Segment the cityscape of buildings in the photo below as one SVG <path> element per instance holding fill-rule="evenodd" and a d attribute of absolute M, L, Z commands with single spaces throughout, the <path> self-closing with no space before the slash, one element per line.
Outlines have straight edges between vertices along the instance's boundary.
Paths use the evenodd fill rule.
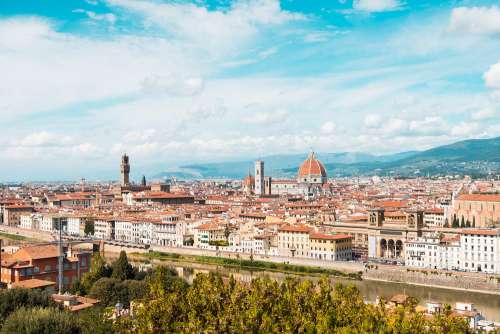
<path fill-rule="evenodd" d="M 200 181 L 163 180 L 147 183 L 144 177 L 139 183 L 132 182 L 129 177 L 131 167 L 128 155 L 123 155 L 120 167 L 120 183 L 87 183 L 83 180 L 76 184 L 27 184 L 1 187 L 0 220 L 2 225 L 22 231 L 58 234 L 59 228 L 67 236 L 115 242 L 121 245 L 142 245 L 226 252 L 257 256 L 314 259 L 318 265 L 330 261 L 344 261 L 373 262 L 417 268 L 500 274 L 500 182 L 495 180 L 449 179 L 399 179 L 374 177 L 370 178 L 330 179 L 321 163 L 312 152 L 299 168 L 296 179 L 275 179 L 265 175 L 265 161 L 255 161 L 255 170 L 242 180 Z M 17 259 L 13 254 L 12 261 L 6 255 L 2 260 L 2 283 L 15 283 L 17 275 L 7 271 Z M 40 266 L 32 263 L 27 276 L 41 273 Z"/>

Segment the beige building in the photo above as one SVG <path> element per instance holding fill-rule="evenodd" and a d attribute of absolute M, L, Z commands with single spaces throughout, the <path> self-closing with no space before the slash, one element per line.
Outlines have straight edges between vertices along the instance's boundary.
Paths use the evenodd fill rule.
<path fill-rule="evenodd" d="M 322 260 L 341 261 L 352 260 L 352 238 L 350 235 L 342 234 L 338 234 L 334 235 L 330 234 L 310 233 L 310 257 Z"/>
<path fill-rule="evenodd" d="M 309 257 L 310 241 L 309 234 L 312 230 L 311 228 L 305 225 L 284 225 L 279 228 L 278 233 L 278 249 L 279 255 L 286 256 Z"/>
<path fill-rule="evenodd" d="M 471 226 L 480 227 L 491 227 L 500 226 L 500 194 L 461 194 L 453 200 L 452 207 L 448 219 L 451 225 L 455 216 L 460 223 L 463 219 L 466 223 L 468 220 Z"/>

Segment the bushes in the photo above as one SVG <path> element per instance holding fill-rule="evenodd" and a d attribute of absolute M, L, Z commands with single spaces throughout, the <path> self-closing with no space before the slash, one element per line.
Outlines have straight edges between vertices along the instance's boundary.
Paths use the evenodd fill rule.
<path fill-rule="evenodd" d="M 24 307 L 34 307 L 38 306 L 43 307 L 56 307 L 57 305 L 50 297 L 47 293 L 42 292 L 34 290 L 15 288 L 17 289 L 4 290 L 0 292 L 0 323 L 4 321 L 10 314 L 19 308 Z"/>
<path fill-rule="evenodd" d="M 429 319 L 414 310 L 416 300 L 406 307 L 388 309 L 381 305 L 366 305 L 356 287 L 337 285 L 333 288 L 326 277 L 315 283 L 308 280 L 287 279 L 281 283 L 270 279 L 255 279 L 248 283 L 239 283 L 232 278 L 226 283 L 220 275 L 211 273 L 207 275 L 197 275 L 192 285 L 184 289 L 153 289 L 149 295 L 136 310 L 136 318 L 123 320 L 116 324 L 116 331 L 120 333 L 153 333 L 157 332 L 194 333 L 422 333 L 472 333 L 464 319 L 452 317 L 449 311 Z"/>
<path fill-rule="evenodd" d="M 69 313 L 53 307 L 45 308 L 41 307 L 27 308 L 23 307 L 18 309 L 7 318 L 2 328 L 1 333 L 9 334 L 13 333 L 24 334 L 36 334 L 40 333 L 61 334 L 78 334 L 83 333 L 81 329 L 73 315 Z"/>
<path fill-rule="evenodd" d="M 128 280 L 122 281 L 115 278 L 110 278 L 104 277 L 95 282 L 90 290 L 89 295 L 92 297 L 100 300 L 102 305 L 109 306 L 113 306 L 117 303 L 120 302 L 126 306 L 129 305 L 130 300 L 143 298 L 147 292 L 147 284 L 143 281 Z"/>

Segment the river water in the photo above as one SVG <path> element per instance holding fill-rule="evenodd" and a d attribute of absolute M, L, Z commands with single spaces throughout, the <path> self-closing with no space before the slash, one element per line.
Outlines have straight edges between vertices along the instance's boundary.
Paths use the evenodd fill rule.
<path fill-rule="evenodd" d="M 417 286 L 399 283 L 364 280 L 360 281 L 351 280 L 340 278 L 331 278 L 332 283 L 353 284 L 357 286 L 366 301 L 373 302 L 379 297 L 383 298 L 386 300 L 397 294 L 406 294 L 418 298 L 420 305 L 426 306 L 426 302 L 440 302 L 450 304 L 453 308 L 456 302 L 472 302 L 487 320 L 500 321 L 500 295 L 455 290 L 422 286 Z M 228 277 L 232 275 L 238 280 L 248 282 L 255 278 L 262 277 L 266 277 L 280 281 L 290 276 L 300 279 L 309 279 L 314 281 L 320 278 L 316 276 L 296 275 L 265 271 L 253 271 L 245 269 L 204 264 L 184 262 L 178 262 L 163 260 L 153 260 L 153 265 L 163 264 L 175 268 L 179 275 L 190 283 L 198 273 L 218 272 L 224 277 Z"/>

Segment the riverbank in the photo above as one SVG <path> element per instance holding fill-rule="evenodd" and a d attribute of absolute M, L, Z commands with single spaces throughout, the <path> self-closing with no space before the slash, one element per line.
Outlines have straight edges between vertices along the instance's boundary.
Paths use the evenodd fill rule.
<path fill-rule="evenodd" d="M 431 288 L 442 289 L 457 291 L 470 292 L 483 294 L 488 295 L 500 295 L 500 291 L 490 290 L 484 290 L 465 288 L 456 287 L 441 285 L 430 284 L 396 281 L 385 279 L 375 278 L 363 276 L 363 280 L 367 281 L 391 283 L 395 284 L 408 285 Z"/>
<path fill-rule="evenodd" d="M 218 265 L 226 267 L 241 268 L 252 270 L 257 270 L 278 272 L 302 275 L 325 275 L 350 279 L 361 280 L 361 272 L 351 273 L 353 272 L 345 272 L 333 269 L 324 268 L 316 266 L 308 266 L 280 263 L 242 259 L 233 259 L 221 257 L 204 256 L 196 255 L 197 256 L 182 255 L 175 253 L 169 253 L 154 251 L 147 253 L 131 253 L 132 256 L 153 260 L 165 260 L 177 262 L 199 263 L 204 264 Z"/>

